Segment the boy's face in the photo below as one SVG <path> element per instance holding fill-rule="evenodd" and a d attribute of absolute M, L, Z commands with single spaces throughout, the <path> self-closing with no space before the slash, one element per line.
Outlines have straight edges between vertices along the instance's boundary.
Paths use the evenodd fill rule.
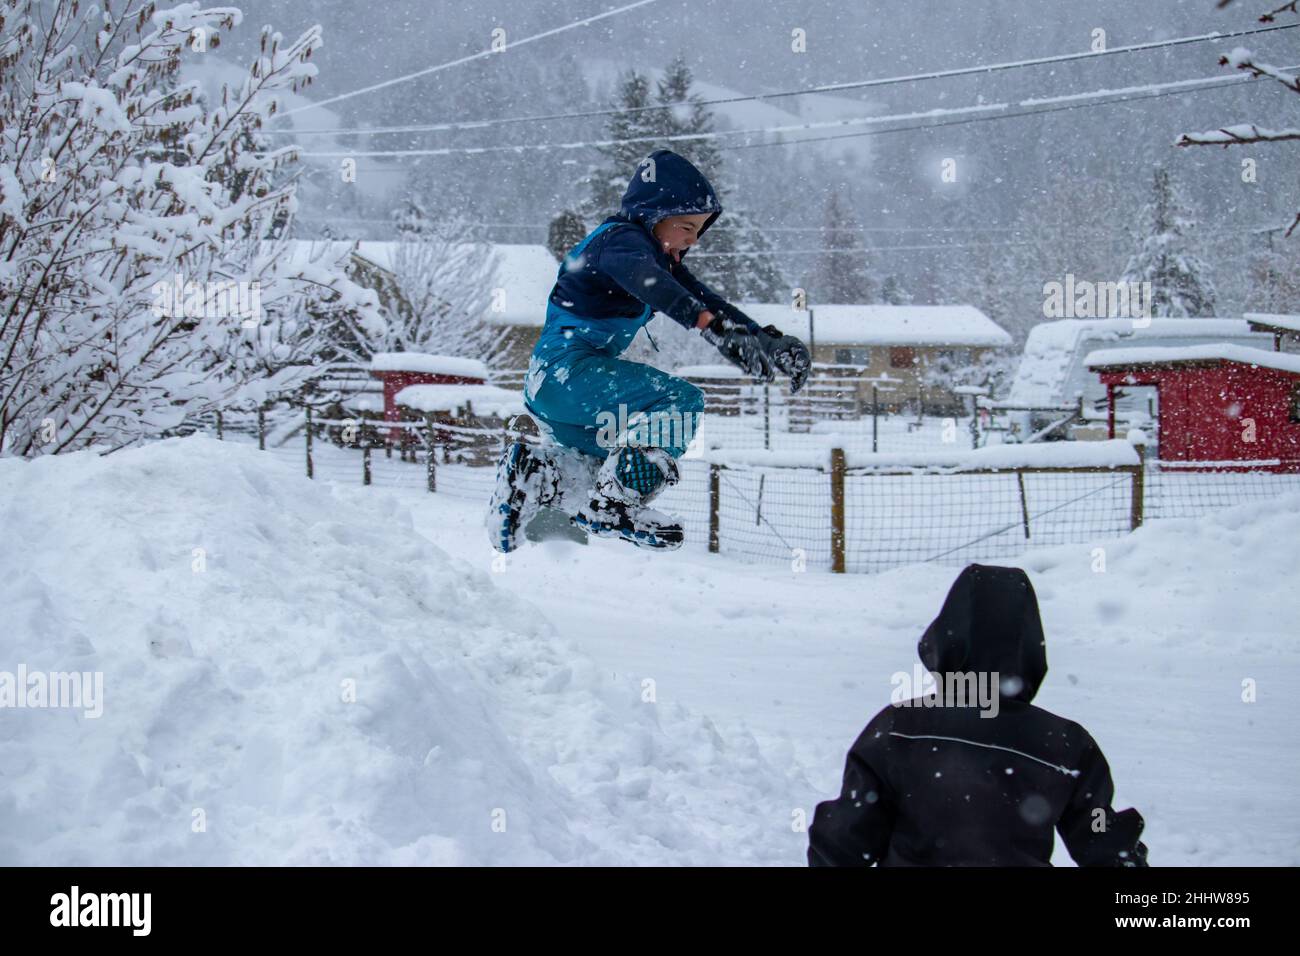
<path fill-rule="evenodd" d="M 690 214 L 666 217 L 655 224 L 652 231 L 663 250 L 676 261 L 680 261 L 681 254 L 696 243 L 700 230 L 710 218 L 709 214 Z"/>

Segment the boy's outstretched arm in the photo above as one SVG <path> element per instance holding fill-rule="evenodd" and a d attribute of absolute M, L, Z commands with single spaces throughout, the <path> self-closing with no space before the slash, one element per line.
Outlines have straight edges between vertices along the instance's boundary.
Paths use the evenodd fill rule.
<path fill-rule="evenodd" d="M 737 307 L 726 300 L 690 272 L 684 264 L 679 263 L 674 273 L 680 284 L 706 305 L 710 312 L 727 316 L 750 331 L 756 333 L 762 330 L 761 326 Z"/>
<path fill-rule="evenodd" d="M 611 230 L 599 253 L 599 261 L 595 265 L 632 296 L 688 329 L 696 328 L 700 313 L 709 310 L 708 305 L 691 290 L 678 281 L 676 276 L 658 264 L 653 244 L 634 229 L 620 228 Z"/>
<path fill-rule="evenodd" d="M 887 789 L 878 776 L 858 754 L 856 744 L 848 754 L 840 796 L 836 800 L 823 802 L 817 806 L 809 832 L 808 862 L 810 866 L 877 866 L 887 853 L 893 828 L 895 812 Z"/>
<path fill-rule="evenodd" d="M 1080 866 L 1147 867 L 1147 847 L 1139 840 L 1145 823 L 1135 808 L 1117 812 L 1112 807 L 1114 787 L 1108 763 L 1095 741 L 1085 734 L 1086 743 L 1079 768 L 1080 772 L 1073 795 L 1056 826 L 1072 858 Z"/>

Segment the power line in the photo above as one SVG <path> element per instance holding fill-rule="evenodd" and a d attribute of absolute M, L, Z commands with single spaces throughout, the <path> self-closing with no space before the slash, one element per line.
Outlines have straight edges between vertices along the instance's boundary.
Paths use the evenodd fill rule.
<path fill-rule="evenodd" d="M 1137 44 L 1097 51 L 1090 51 L 946 70 L 824 85 L 802 89 L 701 100 L 695 103 L 700 106 L 712 106 L 884 86 L 969 75 L 983 75 L 1014 69 L 1131 53 L 1297 28 L 1300 24 L 1284 24 L 1222 33 L 1212 33 Z M 262 132 L 280 135 L 340 135 L 345 134 L 372 135 L 481 129 L 510 124 L 568 119 L 584 119 L 671 109 L 673 103 L 649 106 L 605 109 L 560 113 L 387 127 L 292 130 L 268 130 Z M 338 97 L 278 115 L 284 116 L 335 101 Z M 406 77 L 368 88 L 362 92 L 403 81 Z M 460 60 L 446 66 L 491 54 L 487 53 Z"/>
<path fill-rule="evenodd" d="M 321 107 L 370 92 L 385 88 L 482 58 L 495 55 L 498 51 L 490 49 L 484 51 L 345 93 L 277 114 L 272 119 L 278 119 L 308 110 Z M 634 2 L 621 7 L 563 25 L 522 39 L 509 42 L 502 50 L 520 46 L 602 20 L 657 1 L 659 0 L 636 0 Z"/>
<path fill-rule="evenodd" d="M 872 130 L 788 140 L 717 146 L 718 151 L 725 151 L 795 145 L 894 133 L 943 128 L 1029 116 L 1044 115 L 1094 107 L 1115 105 L 1209 90 L 1226 88 L 1228 81 L 1252 80 L 1256 77 L 1236 75 L 1222 78 L 1226 82 L 1217 86 L 1201 86 L 1133 94 L 1111 99 L 1077 103 L 1055 107 L 1021 111 L 989 116 L 980 116 L 933 123 L 925 123 L 882 130 Z M 1300 69 L 1300 67 L 1288 67 L 1284 69 Z"/>
<path fill-rule="evenodd" d="M 1246 73 L 1112 89 L 1105 89 L 1025 100 L 879 116 L 861 117 L 746 129 L 634 137 L 616 140 L 598 140 L 573 142 L 417 149 L 350 151 L 303 151 L 298 156 L 309 158 L 394 158 L 408 156 L 437 156 L 595 148 L 632 143 L 663 143 L 704 140 L 755 134 L 777 134 L 843 126 L 872 125 L 915 119 L 966 116 L 965 122 L 1031 115 L 1150 98 L 1162 90 L 1192 92 L 1200 89 L 1256 81 L 1255 77 Z M 756 145 L 787 145 L 845 137 L 830 136 L 776 143 L 718 146 L 718 150 L 748 148 Z M 883 133 L 955 125 L 962 121 L 925 122 L 909 127 L 877 131 Z M 1035 107 L 1016 112 L 1015 107 Z M 1103 97 L 1111 98 L 1098 102 L 1089 102 Z"/>

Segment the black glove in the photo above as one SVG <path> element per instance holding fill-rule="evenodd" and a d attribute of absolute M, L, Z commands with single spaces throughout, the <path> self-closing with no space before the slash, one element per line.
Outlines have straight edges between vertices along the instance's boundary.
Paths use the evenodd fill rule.
<path fill-rule="evenodd" d="M 775 374 L 772 360 L 763 336 L 755 333 L 746 325 L 721 314 L 716 314 L 710 324 L 701 330 L 702 337 L 717 348 L 726 359 L 759 381 L 771 383 Z"/>
<path fill-rule="evenodd" d="M 811 357 L 808 349 L 804 343 L 795 337 L 783 334 L 774 326 L 769 325 L 762 330 L 760 337 L 764 349 L 771 364 L 776 370 L 789 376 L 791 380 L 791 395 L 797 393 L 806 381 L 811 367 Z"/>

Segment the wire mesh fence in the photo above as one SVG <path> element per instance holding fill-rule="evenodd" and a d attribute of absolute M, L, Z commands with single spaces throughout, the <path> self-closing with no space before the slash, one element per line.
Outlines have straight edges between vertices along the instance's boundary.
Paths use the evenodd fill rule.
<path fill-rule="evenodd" d="M 1195 518 L 1236 504 L 1269 499 L 1285 493 L 1300 491 L 1300 462 L 1260 463 L 1256 470 L 1228 467 L 1228 463 L 1217 463 L 1220 467 L 1213 469 L 1213 463 L 1206 463 L 1195 470 L 1175 463 L 1155 462 L 1149 464 L 1146 477 L 1146 514 L 1152 518 Z M 1275 468 L 1291 468 L 1291 472 L 1270 470 Z"/>
<path fill-rule="evenodd" d="M 1146 520 L 1199 516 L 1232 505 L 1300 491 L 1300 472 L 1278 473 L 1288 463 L 1263 463 L 1270 471 L 1248 469 L 1191 470 L 1159 462 L 1078 467 L 955 468 L 932 465 L 872 465 L 873 456 L 854 455 L 852 468 L 837 449 L 820 464 L 769 465 L 696 457 L 681 460 L 681 482 L 665 491 L 654 507 L 681 517 L 689 545 L 740 561 L 867 574 L 917 562 L 952 564 L 1011 559 L 1031 548 L 1095 541 L 1122 535 Z M 280 410 L 270 421 L 246 414 L 223 413 L 219 420 L 223 438 L 256 443 L 261 435 L 267 452 L 320 480 L 443 495 L 485 504 L 494 488 L 495 469 L 448 459 L 446 446 L 430 445 L 418 425 L 407 423 L 416 439 L 404 455 L 378 441 L 365 446 L 343 443 L 327 421 L 303 424 L 279 445 L 264 440 L 266 435 L 296 422 L 293 410 Z M 498 429 L 479 438 L 502 448 L 508 434 Z M 210 417 L 196 426 L 215 435 L 219 419 Z"/>

